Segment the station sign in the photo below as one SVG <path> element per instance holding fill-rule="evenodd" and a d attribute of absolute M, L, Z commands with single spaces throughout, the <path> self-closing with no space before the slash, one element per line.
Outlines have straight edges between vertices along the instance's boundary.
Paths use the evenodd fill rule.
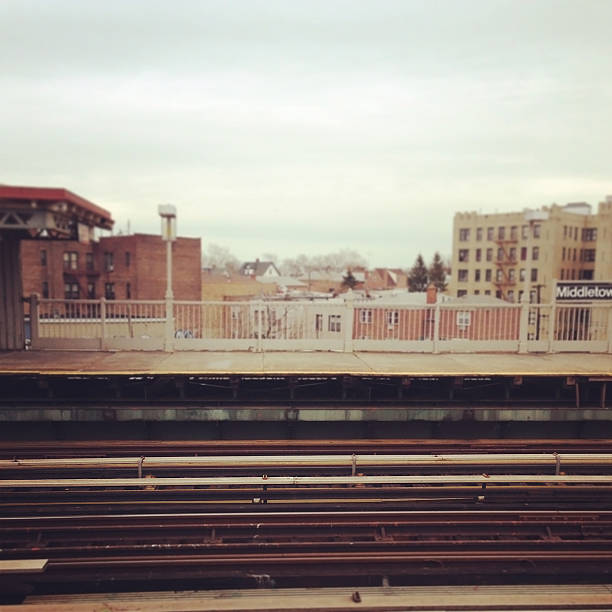
<path fill-rule="evenodd" d="M 555 301 L 612 301 L 612 282 L 583 281 L 577 282 L 573 281 L 567 282 L 560 281 L 556 283 L 555 296 Z"/>

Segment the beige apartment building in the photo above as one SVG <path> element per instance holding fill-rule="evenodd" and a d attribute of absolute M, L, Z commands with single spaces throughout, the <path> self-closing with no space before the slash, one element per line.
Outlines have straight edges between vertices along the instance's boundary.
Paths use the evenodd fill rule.
<path fill-rule="evenodd" d="M 529 291 L 530 301 L 544 303 L 552 301 L 555 280 L 612 280 L 612 195 L 599 204 L 597 213 L 593 214 L 591 205 L 584 203 L 573 203 L 562 206 L 554 204 L 540 209 L 509 213 L 481 214 L 475 212 L 455 213 L 453 228 L 452 275 L 448 292 L 453 296 L 490 295 L 512 302 L 520 301 L 524 291 Z"/>

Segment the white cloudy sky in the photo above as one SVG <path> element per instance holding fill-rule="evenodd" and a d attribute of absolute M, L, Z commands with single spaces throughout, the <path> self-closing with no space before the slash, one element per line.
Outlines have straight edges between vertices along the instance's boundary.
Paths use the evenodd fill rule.
<path fill-rule="evenodd" d="M 452 214 L 458 210 L 496 211 L 572 201 L 598 202 L 612 191 L 612 0 L 307 0 L 132 1 L 124 0 L 0 0 L 0 183 L 63 186 L 111 210 L 119 229 L 158 232 L 157 203 L 172 202 L 179 208 L 179 233 L 227 246 L 244 260 L 271 251 L 282 257 L 352 248 L 364 254 L 372 265 L 410 266 L 418 251 L 450 253 Z"/>

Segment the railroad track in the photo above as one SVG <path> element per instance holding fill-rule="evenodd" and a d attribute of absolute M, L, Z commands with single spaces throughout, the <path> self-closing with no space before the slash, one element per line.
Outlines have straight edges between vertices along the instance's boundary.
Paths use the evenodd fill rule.
<path fill-rule="evenodd" d="M 31 589 L 38 593 L 144 588 L 197 588 L 269 586 L 407 584 L 425 580 L 433 584 L 454 583 L 559 580 L 609 582 L 612 563 L 612 454 L 576 452 L 519 452 L 508 453 L 466 453 L 431 455 L 422 453 L 278 454 L 85 457 L 81 455 L 0 459 L 0 561 L 15 563 L 46 559 L 44 572 L 15 581 L 0 580 L 0 590 Z"/>

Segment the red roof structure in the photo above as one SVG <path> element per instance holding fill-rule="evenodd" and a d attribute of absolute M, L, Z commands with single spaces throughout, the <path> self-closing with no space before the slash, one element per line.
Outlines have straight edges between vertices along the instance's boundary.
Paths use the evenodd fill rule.
<path fill-rule="evenodd" d="M 22 186 L 0 185 L 0 212 L 17 208 L 21 211 L 27 210 L 31 211 L 42 210 L 69 217 L 74 221 L 93 227 L 97 227 L 105 229 L 111 229 L 114 222 L 109 211 L 63 188 L 32 187 Z"/>

